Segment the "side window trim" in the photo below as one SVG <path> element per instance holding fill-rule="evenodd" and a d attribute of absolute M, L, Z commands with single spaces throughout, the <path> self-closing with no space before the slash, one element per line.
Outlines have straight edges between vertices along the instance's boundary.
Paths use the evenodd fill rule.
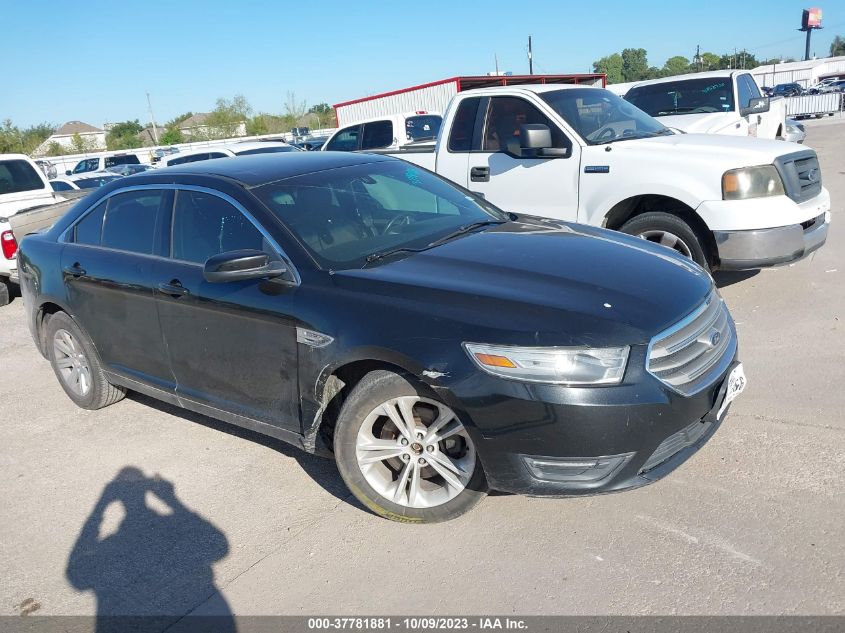
<path fill-rule="evenodd" d="M 179 184 L 153 183 L 149 184 L 129 186 L 114 190 L 96 201 L 88 208 L 68 227 L 61 234 L 58 239 L 58 243 L 71 243 L 74 235 L 76 226 L 102 202 L 106 202 L 115 195 L 135 191 L 153 190 L 172 191 L 182 190 L 199 192 L 218 197 L 232 205 L 246 217 L 268 242 L 288 268 L 297 286 L 301 284 L 301 277 L 297 269 L 282 247 L 278 243 L 243 205 L 226 193 L 205 187 L 193 185 Z M 175 193 L 171 199 L 170 226 L 167 231 L 169 235 L 172 230 L 172 210 L 175 204 Z M 170 260 L 171 258 L 162 255 L 154 254 L 149 255 L 134 253 L 132 254 Z M 120 252 L 124 252 L 102 246 L 91 246 L 91 248 L 98 248 Z"/>

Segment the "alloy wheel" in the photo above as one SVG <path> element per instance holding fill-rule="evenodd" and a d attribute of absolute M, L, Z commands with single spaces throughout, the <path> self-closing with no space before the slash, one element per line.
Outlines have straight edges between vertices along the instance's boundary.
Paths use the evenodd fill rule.
<path fill-rule="evenodd" d="M 692 259 L 690 247 L 678 236 L 671 232 L 659 230 L 648 230 L 638 234 L 639 237 L 646 240 L 666 247 L 671 248 L 680 254 L 688 258 Z"/>
<path fill-rule="evenodd" d="M 476 452 L 468 432 L 452 410 L 442 403 L 418 396 L 402 396 L 388 400 L 377 407 L 366 417 L 357 434 L 356 441 L 356 454 L 358 465 L 366 481 L 380 495 L 396 504 L 412 508 L 430 508 L 444 504 L 458 496 L 466 487 L 473 475 L 476 465 Z"/>
<path fill-rule="evenodd" d="M 53 345 L 54 357 L 60 378 L 69 389 L 80 396 L 86 395 L 91 388 L 92 384 L 90 366 L 80 343 L 71 333 L 63 329 L 58 329 L 53 338 Z"/>

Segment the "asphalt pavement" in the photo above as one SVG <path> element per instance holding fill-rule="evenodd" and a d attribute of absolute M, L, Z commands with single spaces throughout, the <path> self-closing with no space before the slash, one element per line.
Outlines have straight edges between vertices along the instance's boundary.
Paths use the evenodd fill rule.
<path fill-rule="evenodd" d="M 369 514 L 348 495 L 333 463 L 225 424 L 135 395 L 96 413 L 76 408 L 61 390 L 48 363 L 36 351 L 25 325 L 20 297 L 0 310 L 0 615 L 97 614 L 313 614 L 843 614 L 845 607 L 845 224 L 840 211 L 845 200 L 845 123 L 815 125 L 809 121 L 807 144 L 819 151 L 825 184 L 833 198 L 833 220 L 827 246 L 802 263 L 752 274 L 718 275 L 717 280 L 736 321 L 749 385 L 716 435 L 701 451 L 666 479 L 640 490 L 598 497 L 554 500 L 494 494 L 465 517 L 446 524 L 419 527 L 392 523 Z"/>

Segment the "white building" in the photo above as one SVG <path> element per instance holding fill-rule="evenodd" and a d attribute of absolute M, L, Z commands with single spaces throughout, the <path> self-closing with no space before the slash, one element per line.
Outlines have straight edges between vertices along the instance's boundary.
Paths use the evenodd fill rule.
<path fill-rule="evenodd" d="M 776 64 L 768 64 L 749 70 L 759 86 L 773 87 L 779 84 L 790 83 L 798 83 L 805 89 L 814 85 L 823 79 L 830 77 L 845 77 L 845 56 L 838 56 L 804 61 L 788 62 Z"/>
<path fill-rule="evenodd" d="M 210 114 L 204 113 L 197 113 L 186 119 L 179 124 L 179 129 L 186 141 L 199 140 L 205 140 L 215 138 L 224 138 L 241 137 L 246 136 L 246 122 L 244 121 L 225 126 L 225 129 L 218 127 L 212 127 L 205 123 Z"/>
<path fill-rule="evenodd" d="M 38 147 L 34 153 L 37 156 L 45 155 L 51 144 L 56 143 L 62 147 L 72 151 L 73 147 L 72 140 L 74 136 L 78 134 L 84 144 L 82 149 L 89 150 L 97 150 L 106 148 L 106 131 L 83 122 L 79 121 L 68 121 L 60 127 Z"/>

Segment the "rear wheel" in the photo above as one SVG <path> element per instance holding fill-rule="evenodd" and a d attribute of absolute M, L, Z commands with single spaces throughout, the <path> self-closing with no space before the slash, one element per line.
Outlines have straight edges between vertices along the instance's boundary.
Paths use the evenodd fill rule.
<path fill-rule="evenodd" d="M 74 403 L 85 409 L 95 410 L 112 404 L 122 399 L 127 391 L 123 388 L 109 383 L 103 372 L 101 364 L 91 341 L 76 323 L 66 313 L 58 312 L 51 317 L 47 324 L 46 338 L 48 355 L 55 373 L 61 386 Z"/>
<path fill-rule="evenodd" d="M 10 289 L 7 281 L 0 276 L 0 307 L 4 306 L 9 304 L 10 300 Z"/>
<path fill-rule="evenodd" d="M 647 212 L 630 219 L 619 230 L 625 233 L 665 246 L 694 261 L 706 269 L 710 270 L 711 264 L 706 253 L 704 242 L 690 225 L 678 216 L 662 212 Z"/>
<path fill-rule="evenodd" d="M 339 471 L 350 490 L 364 505 L 381 516 L 400 522 L 431 523 L 452 519 L 468 511 L 486 495 L 487 483 L 470 434 L 454 412 L 425 386 L 405 376 L 386 371 L 376 371 L 365 376 L 349 395 L 340 412 L 334 434 L 334 448 Z"/>

